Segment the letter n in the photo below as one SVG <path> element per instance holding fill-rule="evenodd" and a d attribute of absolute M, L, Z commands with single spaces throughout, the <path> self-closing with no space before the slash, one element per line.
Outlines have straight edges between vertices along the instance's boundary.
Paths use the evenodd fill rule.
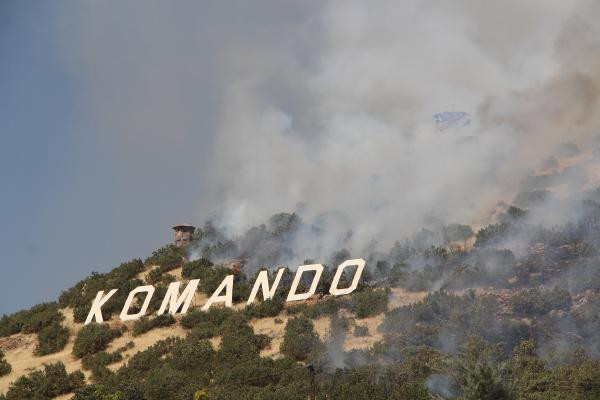
<path fill-rule="evenodd" d="M 268 273 L 266 270 L 260 271 L 255 282 L 250 295 L 246 304 L 249 305 L 253 303 L 255 299 L 258 292 L 259 288 L 262 289 L 263 300 L 267 300 L 272 299 L 275 293 L 285 269 L 286 268 L 280 268 L 277 272 L 272 288 L 269 288 Z"/>

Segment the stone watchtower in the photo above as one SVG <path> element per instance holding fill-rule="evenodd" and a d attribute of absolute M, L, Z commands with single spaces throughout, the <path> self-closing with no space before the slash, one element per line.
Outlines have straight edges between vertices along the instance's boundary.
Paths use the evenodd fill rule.
<path fill-rule="evenodd" d="M 173 244 L 177 247 L 182 247 L 190 244 L 193 238 L 193 234 L 195 231 L 195 227 L 189 224 L 178 224 L 173 227 L 174 233 L 174 239 Z"/>

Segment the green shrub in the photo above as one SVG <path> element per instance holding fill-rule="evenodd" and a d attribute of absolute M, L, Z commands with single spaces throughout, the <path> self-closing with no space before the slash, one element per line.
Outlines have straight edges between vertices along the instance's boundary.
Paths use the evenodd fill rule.
<path fill-rule="evenodd" d="M 270 338 L 265 335 L 255 335 L 251 327 L 244 322 L 239 321 L 234 325 L 232 324 L 231 329 L 224 329 L 222 332 L 222 338 L 219 351 L 219 357 L 226 362 L 241 362 L 257 357 L 262 349 L 269 344 Z"/>
<path fill-rule="evenodd" d="M 266 301 L 256 302 L 248 306 L 244 309 L 244 313 L 248 316 L 252 318 L 259 318 L 274 317 L 278 315 L 283 310 L 284 306 L 284 300 L 282 296 L 275 296 L 274 298 Z"/>
<path fill-rule="evenodd" d="M 75 396 L 72 400 L 144 400 L 143 394 L 141 389 L 132 384 L 120 385 L 116 388 L 110 387 L 116 385 L 106 384 L 93 384 L 95 385 L 90 385 L 75 391 Z"/>
<path fill-rule="evenodd" d="M 149 400 L 159 400 L 172 399 L 176 400 L 191 399 L 194 391 L 192 382 L 187 379 L 185 375 L 168 365 L 164 365 L 157 369 L 153 369 L 148 375 L 148 378 L 144 381 L 143 386 L 144 399 Z M 185 396 L 174 396 L 174 394 L 181 392 L 185 390 Z"/>
<path fill-rule="evenodd" d="M 192 340 L 197 340 L 208 339 L 217 336 L 219 333 L 219 327 L 210 322 L 206 321 L 202 321 L 195 325 L 187 336 Z"/>
<path fill-rule="evenodd" d="M 209 323 L 218 328 L 227 318 L 229 318 L 237 312 L 227 307 L 211 307 L 208 311 L 194 310 L 184 315 L 181 320 L 181 325 L 186 328 L 190 329 L 202 323 Z"/>
<path fill-rule="evenodd" d="M 118 314 L 122 309 L 128 295 L 133 289 L 144 284 L 140 279 L 135 279 L 119 281 L 112 278 L 97 274 L 92 276 L 85 284 L 81 290 L 81 294 L 71 305 L 74 309 L 74 320 L 77 322 L 84 322 L 90 310 L 92 302 L 97 294 L 100 290 L 107 292 L 108 288 L 115 288 L 119 290 L 102 306 L 102 313 L 104 320 L 109 320 L 114 314 Z M 155 293 L 153 300 L 158 295 Z"/>
<path fill-rule="evenodd" d="M 113 373 L 106 367 L 109 365 L 122 360 L 121 352 L 125 349 L 121 349 L 110 353 L 103 351 L 93 354 L 88 354 L 82 358 L 82 367 L 91 371 L 93 381 L 99 381 L 105 379 Z"/>
<path fill-rule="evenodd" d="M 497 224 L 491 224 L 479 230 L 476 235 L 476 241 L 474 245 L 476 248 L 480 248 L 498 243 L 507 237 L 510 227 L 510 225 L 506 223 L 499 223 Z"/>
<path fill-rule="evenodd" d="M 99 352 L 85 355 L 82 359 L 82 365 L 84 369 L 93 370 L 99 367 L 103 367 L 122 360 L 122 355 L 118 351 L 110 353 L 103 351 Z"/>
<path fill-rule="evenodd" d="M 146 283 L 154 285 L 158 283 L 162 283 L 167 285 L 172 282 L 176 281 L 175 276 L 161 271 L 160 268 L 154 268 L 146 275 L 145 279 Z"/>
<path fill-rule="evenodd" d="M 210 368 L 206 367 L 211 364 L 215 356 L 215 352 L 211 344 L 208 340 L 187 340 L 174 346 L 169 357 L 167 358 L 167 362 L 179 371 L 185 371 L 189 373 L 193 373 L 200 370 L 205 371 L 210 371 Z"/>
<path fill-rule="evenodd" d="M 555 286 L 552 290 L 541 289 L 535 288 L 527 290 L 523 290 L 519 292 L 510 299 L 511 307 L 514 313 L 524 315 L 542 315 L 552 310 L 567 310 L 571 307 L 572 299 L 568 291 Z"/>
<path fill-rule="evenodd" d="M 27 333 L 36 333 L 48 326 L 62 321 L 64 317 L 59 311 L 59 307 L 57 303 L 53 302 L 51 303 L 45 303 L 34 306 L 28 310 L 21 311 L 10 315 L 4 315 L 0 321 L 0 337 L 9 336 L 20 332 Z"/>
<path fill-rule="evenodd" d="M 12 371 L 12 367 L 11 366 L 5 358 L 5 354 L 0 349 L 0 377 L 7 375 Z"/>
<path fill-rule="evenodd" d="M 201 268 L 196 268 L 189 272 L 189 279 L 200 279 L 199 290 L 205 294 L 212 295 L 214 292 L 222 282 L 224 278 L 232 273 L 231 270 L 222 266 L 208 266 Z"/>
<path fill-rule="evenodd" d="M 56 322 L 44 328 L 38 333 L 38 343 L 34 351 L 34 355 L 41 356 L 61 351 L 67 344 L 69 336 L 69 328 L 63 327 L 60 323 Z"/>
<path fill-rule="evenodd" d="M 286 309 L 286 312 L 291 315 L 302 314 L 311 319 L 317 318 L 323 315 L 329 315 L 335 313 L 342 308 L 348 307 L 349 305 L 347 300 L 342 298 L 331 296 L 312 304 L 303 303 L 291 306 Z"/>
<path fill-rule="evenodd" d="M 152 318 L 144 317 L 138 320 L 134 323 L 133 332 L 133 336 L 138 336 L 151 330 L 156 328 L 168 326 L 173 325 L 176 321 L 172 314 L 163 314 Z"/>
<path fill-rule="evenodd" d="M 192 279 L 192 275 L 200 273 L 202 269 L 213 267 L 215 265 L 211 261 L 205 258 L 200 258 L 200 259 L 193 261 L 187 263 L 183 265 L 182 270 L 182 277 L 186 279 Z"/>
<path fill-rule="evenodd" d="M 371 289 L 354 293 L 352 296 L 351 309 L 358 318 L 364 318 L 386 312 L 389 299 L 390 291 L 389 289 Z"/>
<path fill-rule="evenodd" d="M 134 354 L 129 360 L 126 367 L 118 375 L 126 377 L 134 381 L 140 379 L 150 370 L 158 368 L 164 364 L 164 357 L 169 354 L 174 347 L 182 342 L 183 340 L 179 338 L 169 337 L 169 338 L 162 340 L 145 350 Z"/>
<path fill-rule="evenodd" d="M 107 273 L 101 274 L 94 272 L 88 277 L 81 281 L 71 288 L 62 292 L 59 298 L 59 303 L 61 307 L 65 307 L 69 306 L 74 308 L 78 305 L 82 304 L 89 300 L 93 299 L 99 290 L 107 290 L 107 288 L 117 288 L 126 281 L 134 279 L 138 274 L 144 270 L 144 265 L 140 259 L 134 259 L 128 262 L 120 264 L 118 267 Z"/>
<path fill-rule="evenodd" d="M 285 328 L 284 339 L 280 347 L 281 353 L 294 359 L 300 361 L 306 360 L 311 352 L 316 349 L 320 342 L 319 337 L 315 331 L 313 322 L 307 318 L 302 316 L 289 319 Z"/>
<path fill-rule="evenodd" d="M 169 244 L 153 252 L 151 256 L 146 259 L 144 263 L 146 265 L 158 265 L 160 273 L 165 272 L 172 270 L 176 268 L 183 263 L 183 258 L 186 256 L 185 249 Z"/>
<path fill-rule="evenodd" d="M 84 376 L 82 372 L 78 371 L 68 374 L 63 363 L 59 362 L 57 363 L 44 365 L 44 371 L 35 371 L 26 376 L 22 376 L 15 381 L 10 387 L 6 394 L 6 400 L 22 400 L 26 399 L 39 400 L 51 399 L 58 396 L 71 392 L 75 389 L 84 386 Z"/>
<path fill-rule="evenodd" d="M 369 335 L 369 330 L 367 326 L 362 326 L 356 325 L 354 331 L 354 336 L 359 337 L 364 337 Z"/>
<path fill-rule="evenodd" d="M 109 343 L 114 339 L 121 336 L 122 332 L 118 329 L 111 329 L 108 325 L 92 323 L 84 326 L 79 332 L 75 340 L 73 351 L 73 355 L 80 358 L 106 349 Z"/>

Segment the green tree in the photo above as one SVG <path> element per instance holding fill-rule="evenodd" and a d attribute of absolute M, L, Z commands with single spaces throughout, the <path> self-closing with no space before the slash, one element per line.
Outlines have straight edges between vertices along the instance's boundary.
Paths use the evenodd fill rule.
<path fill-rule="evenodd" d="M 60 351 L 66 346 L 69 336 L 69 329 L 57 322 L 54 323 L 42 329 L 38 334 L 38 343 L 33 353 L 38 356 L 42 356 Z"/>
<path fill-rule="evenodd" d="M 444 372 L 453 377 L 460 387 L 465 400 L 493 400 L 510 399 L 511 397 L 508 391 L 501 380 L 501 367 L 497 362 L 497 349 L 491 346 L 478 337 L 471 337 L 461 346 L 458 356 L 449 358 L 446 363 Z"/>
<path fill-rule="evenodd" d="M 5 354 L 0 349 L 0 377 L 7 375 L 12 371 L 12 367 L 11 366 L 5 358 Z"/>
<path fill-rule="evenodd" d="M 303 361 L 307 359 L 310 353 L 318 347 L 321 343 L 318 335 L 315 331 L 313 322 L 304 316 L 300 316 L 289 319 L 285 328 L 284 339 L 280 347 L 280 350 L 283 354 L 299 361 Z"/>
<path fill-rule="evenodd" d="M 121 336 L 122 332 L 118 329 L 111 329 L 107 324 L 101 324 L 93 323 L 84 326 L 79 332 L 75 340 L 73 348 L 73 355 L 79 358 L 83 357 L 86 355 L 93 354 L 99 351 L 105 350 L 110 342 L 117 337 Z"/>

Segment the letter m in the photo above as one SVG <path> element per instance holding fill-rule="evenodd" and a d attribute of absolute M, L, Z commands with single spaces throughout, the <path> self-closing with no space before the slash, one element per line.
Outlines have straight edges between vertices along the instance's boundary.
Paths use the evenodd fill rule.
<path fill-rule="evenodd" d="M 185 314 L 194 296 L 200 279 L 193 279 L 195 280 L 190 280 L 188 284 L 181 295 L 179 295 L 180 282 L 175 282 L 171 283 L 168 288 L 162 303 L 157 313 L 159 315 L 164 313 L 168 305 L 170 314 L 176 314 L 178 309 L 181 307 L 181 313 Z"/>

